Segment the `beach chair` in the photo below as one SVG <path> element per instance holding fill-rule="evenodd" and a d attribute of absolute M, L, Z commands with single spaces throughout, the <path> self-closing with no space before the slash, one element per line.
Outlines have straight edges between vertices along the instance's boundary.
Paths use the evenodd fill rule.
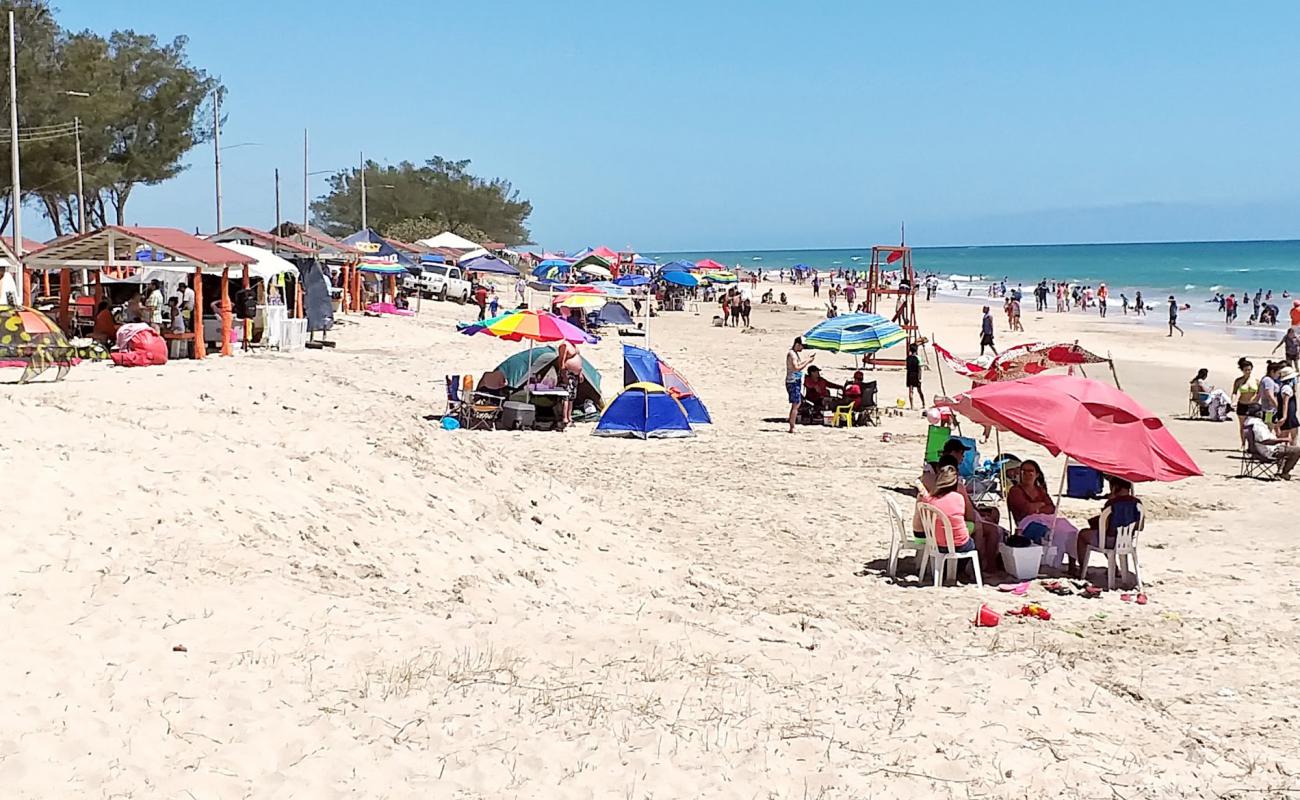
<path fill-rule="evenodd" d="M 915 537 L 911 528 L 911 521 L 906 515 L 899 503 L 898 496 L 893 491 L 884 490 L 880 493 L 885 504 L 891 533 L 889 560 L 887 573 L 891 578 L 896 577 L 898 558 L 906 552 L 912 554 L 917 560 L 918 567 L 922 566 L 921 559 L 924 555 L 927 544 L 927 539 Z M 923 574 L 918 570 L 918 578 Z"/>
<path fill-rule="evenodd" d="M 1254 451 L 1248 442 L 1242 449 L 1239 459 L 1238 478 L 1253 478 L 1263 480 L 1275 480 L 1279 478 L 1281 465 L 1277 460 L 1269 460 L 1262 457 Z"/>
<path fill-rule="evenodd" d="M 952 435 L 951 430 L 944 426 L 936 426 L 932 425 L 928 429 L 924 461 L 928 463 L 938 462 L 943 446 Z"/>
<path fill-rule="evenodd" d="M 461 375 L 445 375 L 446 393 L 446 402 L 447 406 L 444 416 L 451 416 L 459 418 L 461 409 L 464 402 L 460 394 L 461 379 Z"/>
<path fill-rule="evenodd" d="M 1209 417 L 1208 406 L 1209 393 L 1203 392 L 1199 392 L 1189 396 L 1189 403 L 1188 416 L 1192 419 L 1199 419 Z"/>
<path fill-rule="evenodd" d="M 836 406 L 832 417 L 832 427 L 853 427 L 854 421 L 856 414 L 856 405 L 852 404 Z"/>
<path fill-rule="evenodd" d="M 856 423 L 860 425 L 873 425 L 879 427 L 881 423 L 881 411 L 877 402 L 878 388 L 876 381 L 864 381 L 862 385 L 862 392 L 859 409 L 856 415 Z"/>
<path fill-rule="evenodd" d="M 923 575 L 928 561 L 933 558 L 933 583 L 936 588 L 945 582 L 948 565 L 952 564 L 954 580 L 961 560 L 969 560 L 972 564 L 977 587 L 983 588 L 982 577 L 977 550 L 959 553 L 955 551 L 954 536 L 950 519 L 929 504 L 922 504 L 918 507 L 926 540 L 926 547 L 922 554 L 919 572 Z M 937 544 L 936 528 L 940 526 L 945 530 L 948 545 L 941 549 Z"/>
<path fill-rule="evenodd" d="M 474 379 L 472 375 L 466 375 L 463 379 L 460 396 L 461 400 L 459 417 L 463 428 L 470 430 L 490 430 L 495 428 L 502 411 L 502 398 L 493 395 L 474 392 Z"/>
<path fill-rule="evenodd" d="M 1115 545 L 1112 549 L 1103 546 L 1112 509 L 1108 508 L 1104 509 L 1098 521 L 1098 531 L 1099 543 L 1091 546 L 1084 552 L 1080 574 L 1086 578 L 1089 557 L 1093 551 L 1106 556 L 1108 573 L 1107 588 L 1113 590 L 1117 565 L 1123 572 L 1126 579 L 1132 574 L 1138 592 L 1142 590 L 1142 585 L 1136 543 L 1137 533 L 1143 529 L 1145 517 L 1143 509 L 1138 505 L 1138 519 L 1129 525 L 1117 527 Z M 1130 559 L 1132 568 L 1130 572 Z"/>

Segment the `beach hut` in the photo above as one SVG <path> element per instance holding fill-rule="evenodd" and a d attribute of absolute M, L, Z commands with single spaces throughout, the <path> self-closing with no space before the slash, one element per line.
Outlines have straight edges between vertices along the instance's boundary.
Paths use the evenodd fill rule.
<path fill-rule="evenodd" d="M 681 404 L 661 385 L 641 382 L 628 386 L 608 405 L 592 433 L 597 436 L 641 438 L 677 438 L 694 436 L 687 413 Z"/>
<path fill-rule="evenodd" d="M 223 355 L 231 355 L 230 345 L 232 318 L 229 291 L 230 271 L 242 269 L 255 263 L 256 259 L 176 229 L 149 227 L 130 227 L 113 225 L 88 232 L 45 248 L 26 260 L 26 266 L 33 271 L 53 270 L 60 272 L 60 323 L 66 330 L 70 325 L 72 310 L 70 300 L 72 271 L 86 270 L 92 274 L 97 284 L 103 271 L 113 269 L 151 269 L 193 275 L 196 317 L 200 319 L 207 306 L 203 300 L 203 277 L 218 277 L 222 312 L 218 321 Z M 205 337 L 191 332 L 175 335 L 180 340 L 194 340 L 194 358 L 201 359 L 205 356 Z M 139 254 L 147 250 L 151 255 L 150 260 L 141 260 Z M 96 295 L 101 292 L 96 284 Z"/>
<path fill-rule="evenodd" d="M 652 350 L 627 344 L 623 344 L 624 382 L 629 385 L 640 382 L 657 384 L 664 387 L 673 397 L 679 401 L 687 413 L 689 421 L 693 424 L 711 424 L 711 417 L 707 409 L 684 376 L 667 364 Z"/>

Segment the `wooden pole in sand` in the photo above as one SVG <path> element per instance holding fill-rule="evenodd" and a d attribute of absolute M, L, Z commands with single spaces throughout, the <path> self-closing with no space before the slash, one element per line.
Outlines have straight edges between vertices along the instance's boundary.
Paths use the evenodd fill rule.
<path fill-rule="evenodd" d="M 221 349 L 222 356 L 227 357 L 232 355 L 230 344 L 230 338 L 232 325 L 228 283 L 229 283 L 228 266 L 223 266 L 221 277 L 220 295 Z"/>
<path fill-rule="evenodd" d="M 47 269 L 42 272 L 43 295 L 48 296 L 52 294 L 49 270 Z"/>
<path fill-rule="evenodd" d="M 1109 366 L 1117 389 L 1123 391 L 1120 382 L 1111 353 L 1108 350 L 1107 357 L 1107 362 Z"/>
<path fill-rule="evenodd" d="M 241 349 L 248 351 L 251 347 L 251 343 L 254 321 L 252 318 L 245 317 L 243 321 L 242 330 L 243 335 L 241 345 Z M 251 284 L 249 265 L 245 264 L 242 270 L 243 275 L 242 280 L 243 302 L 247 303 L 248 294 Z"/>
<path fill-rule="evenodd" d="M 71 270 L 66 268 L 59 271 L 59 309 L 58 318 L 60 327 L 66 332 L 71 332 Z M 48 282 L 49 269 L 44 272 Z"/>
<path fill-rule="evenodd" d="M 103 289 L 101 280 L 102 270 L 97 269 L 93 271 L 94 279 L 94 295 L 96 306 L 103 300 Z"/>
<path fill-rule="evenodd" d="M 203 295 L 202 267 L 196 267 L 193 286 L 195 295 L 194 307 L 191 313 L 192 331 L 194 338 L 194 360 L 203 360 L 206 356 L 206 348 L 203 318 L 205 305 Z"/>

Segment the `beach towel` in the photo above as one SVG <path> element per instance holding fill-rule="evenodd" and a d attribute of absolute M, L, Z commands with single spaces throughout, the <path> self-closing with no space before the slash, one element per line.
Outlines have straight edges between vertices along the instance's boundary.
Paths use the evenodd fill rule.
<path fill-rule="evenodd" d="M 408 309 L 400 309 L 393 304 L 386 302 L 380 303 L 372 303 L 367 306 L 366 310 L 372 313 L 405 316 L 414 316 L 414 312 Z"/>

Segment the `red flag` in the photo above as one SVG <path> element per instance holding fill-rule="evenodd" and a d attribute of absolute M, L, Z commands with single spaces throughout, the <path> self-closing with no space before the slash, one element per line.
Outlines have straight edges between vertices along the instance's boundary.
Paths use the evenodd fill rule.
<path fill-rule="evenodd" d="M 900 251 L 894 251 L 889 254 L 886 260 L 887 264 L 892 264 L 902 258 L 903 251 L 899 250 Z"/>

